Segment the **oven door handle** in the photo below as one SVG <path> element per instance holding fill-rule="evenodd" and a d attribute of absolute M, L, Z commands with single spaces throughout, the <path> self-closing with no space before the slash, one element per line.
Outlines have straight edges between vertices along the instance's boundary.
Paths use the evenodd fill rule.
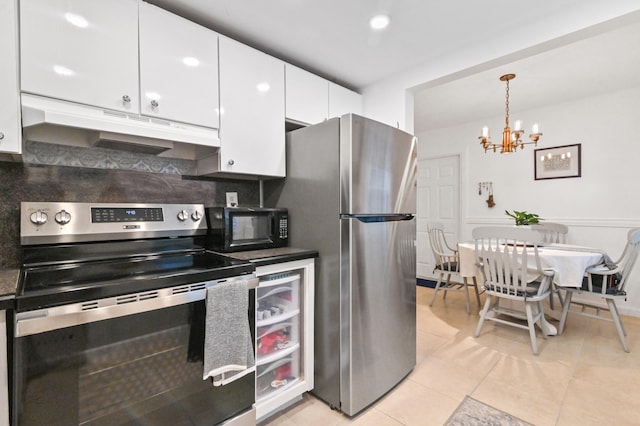
<path fill-rule="evenodd" d="M 217 280 L 118 296 L 114 297 L 24 312 L 15 313 L 15 337 L 20 337 L 88 323 L 131 315 L 204 300 L 206 296 L 206 289 L 219 283 L 240 280 L 244 280 L 249 291 L 254 290 L 258 285 L 259 279 L 253 274 Z"/>

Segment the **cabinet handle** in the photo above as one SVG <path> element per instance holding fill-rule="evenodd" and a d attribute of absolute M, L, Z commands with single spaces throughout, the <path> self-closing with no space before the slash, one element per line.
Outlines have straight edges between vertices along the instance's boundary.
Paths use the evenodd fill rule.
<path fill-rule="evenodd" d="M 153 101 L 152 99 L 150 103 L 153 108 L 157 108 L 159 105 L 158 101 L 154 99 Z"/>
<path fill-rule="evenodd" d="M 126 95 L 123 95 L 122 98 L 125 103 L 127 103 L 131 102 L 131 100 L 130 96 Z"/>
<path fill-rule="evenodd" d="M 229 160 L 228 161 L 228 165 L 230 166 L 234 165 L 234 161 L 235 160 L 231 159 Z"/>
<path fill-rule="evenodd" d="M 4 135 L 5 137 L 4 133 L 0 132 L 0 140 L 4 139 Z"/>

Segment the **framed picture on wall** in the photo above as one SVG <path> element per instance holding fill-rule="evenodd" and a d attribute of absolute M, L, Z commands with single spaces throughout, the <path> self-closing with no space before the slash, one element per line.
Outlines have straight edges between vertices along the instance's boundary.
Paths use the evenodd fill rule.
<path fill-rule="evenodd" d="M 548 148 L 534 149 L 534 168 L 535 180 L 566 178 L 581 177 L 581 144 L 573 144 Z"/>

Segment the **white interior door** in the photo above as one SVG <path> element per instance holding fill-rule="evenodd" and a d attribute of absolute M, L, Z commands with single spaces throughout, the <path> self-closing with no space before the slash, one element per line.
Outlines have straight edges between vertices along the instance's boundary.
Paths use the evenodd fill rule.
<path fill-rule="evenodd" d="M 417 243 L 417 273 L 418 277 L 433 279 L 434 259 L 428 242 L 427 227 L 427 222 L 440 222 L 444 224 L 447 241 L 452 247 L 459 241 L 460 231 L 460 183 L 460 159 L 458 155 L 451 156 L 429 159 L 423 159 L 418 162 L 418 172 L 417 214 L 418 218 Z"/>

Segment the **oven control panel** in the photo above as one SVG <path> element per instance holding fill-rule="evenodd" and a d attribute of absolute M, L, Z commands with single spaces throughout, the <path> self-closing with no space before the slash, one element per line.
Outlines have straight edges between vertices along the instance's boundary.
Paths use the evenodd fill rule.
<path fill-rule="evenodd" d="M 21 207 L 21 241 L 22 245 L 63 243 L 70 242 L 95 241 L 197 235 L 206 234 L 207 226 L 204 217 L 204 204 L 148 204 L 126 203 L 115 204 L 103 203 L 41 202 L 22 202 Z"/>

